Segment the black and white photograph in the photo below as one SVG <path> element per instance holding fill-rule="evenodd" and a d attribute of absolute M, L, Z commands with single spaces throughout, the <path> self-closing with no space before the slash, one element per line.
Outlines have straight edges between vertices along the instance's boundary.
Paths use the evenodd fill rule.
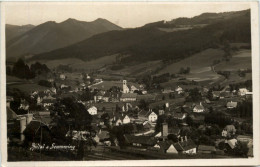
<path fill-rule="evenodd" d="M 259 18 L 255 13 L 258 8 L 258 2 L 173 2 L 169 3 L 157 2 L 5 2 L 1 4 L 2 31 L 2 46 L 4 53 L 1 57 L 4 67 L 4 95 L 1 117 L 4 141 L 2 145 L 6 153 L 6 162 L 42 162 L 54 161 L 66 163 L 71 161 L 78 163 L 87 161 L 100 163 L 114 162 L 153 162 L 143 160 L 167 160 L 206 161 L 211 165 L 216 165 L 229 160 L 235 165 L 240 160 L 254 163 L 259 162 L 259 120 L 259 99 L 257 100 L 259 92 L 259 67 L 253 65 L 259 65 L 259 53 L 255 51 L 259 44 L 257 27 Z"/>

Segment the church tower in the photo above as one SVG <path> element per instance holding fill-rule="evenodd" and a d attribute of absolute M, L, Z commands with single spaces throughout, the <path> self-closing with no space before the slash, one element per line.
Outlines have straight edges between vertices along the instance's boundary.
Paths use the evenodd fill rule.
<path fill-rule="evenodd" d="M 127 81 L 125 80 L 123 80 L 123 93 L 129 93 L 129 89 L 127 85 Z"/>

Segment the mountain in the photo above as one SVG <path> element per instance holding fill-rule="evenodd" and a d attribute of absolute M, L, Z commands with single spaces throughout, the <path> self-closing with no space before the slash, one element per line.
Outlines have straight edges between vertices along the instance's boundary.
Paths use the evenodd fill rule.
<path fill-rule="evenodd" d="M 251 39 L 250 24 L 250 10 L 239 12 L 239 14 L 230 13 L 233 17 L 226 17 L 226 19 L 219 20 L 202 27 L 196 27 L 186 30 L 174 32 L 168 32 L 162 31 L 158 28 L 164 23 L 158 22 L 154 24 L 150 24 L 139 28 L 123 30 L 124 31 L 113 31 L 100 34 L 93 36 L 92 37 L 67 47 L 36 55 L 29 60 L 39 60 L 43 59 L 48 60 L 70 58 L 77 58 L 83 60 L 90 60 L 114 54 L 120 54 L 129 55 L 122 59 L 123 62 L 127 62 L 134 61 L 138 62 L 154 60 L 179 60 L 208 48 L 216 47 L 226 41 L 233 42 L 245 42 L 250 43 Z"/>
<path fill-rule="evenodd" d="M 72 44 L 83 40 L 97 34 L 109 31 L 116 30 L 121 30 L 122 28 L 104 19 L 98 19 L 94 21 L 90 22 L 79 21 L 71 18 L 59 23 L 53 21 L 49 21 L 39 25 L 21 35 L 14 38 L 7 42 L 7 58 L 13 57 L 17 57 L 22 56 L 28 54 L 36 54 L 49 51 L 67 46 Z"/>
<path fill-rule="evenodd" d="M 168 22 L 169 24 L 182 25 L 188 25 L 205 24 L 211 24 L 219 21 L 228 19 L 235 18 L 237 17 L 245 14 L 248 13 L 249 10 L 245 10 L 241 11 L 233 12 L 213 13 L 204 13 L 198 16 L 197 16 L 190 18 L 180 18 L 174 19 Z"/>
<path fill-rule="evenodd" d="M 30 30 L 36 26 L 30 24 L 21 26 L 6 24 L 5 31 L 6 29 L 6 42 L 7 42 L 16 37 L 19 36 L 24 33 Z"/>

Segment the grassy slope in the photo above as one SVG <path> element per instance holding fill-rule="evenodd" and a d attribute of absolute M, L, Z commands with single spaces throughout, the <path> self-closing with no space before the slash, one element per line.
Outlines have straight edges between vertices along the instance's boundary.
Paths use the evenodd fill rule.
<path fill-rule="evenodd" d="M 191 69 L 190 73 L 200 73 L 204 71 L 208 71 L 210 70 L 209 66 L 210 67 L 214 60 L 220 60 L 222 57 L 224 53 L 222 50 L 218 49 L 208 49 L 206 50 L 201 52 L 193 55 L 194 56 L 189 57 L 178 62 L 172 64 L 166 67 L 160 71 L 159 72 L 158 74 L 168 73 L 168 72 L 172 74 L 173 73 L 178 73 L 181 67 L 186 68 L 186 67 L 190 67 Z"/>
<path fill-rule="evenodd" d="M 110 55 L 112 56 L 107 56 L 99 58 L 94 60 L 88 61 L 83 61 L 79 59 L 75 58 L 68 58 L 57 60 L 40 60 L 39 62 L 46 64 L 51 69 L 56 67 L 60 65 L 68 65 L 74 69 L 87 70 L 95 70 L 100 68 L 104 66 L 104 65 L 111 64 L 114 62 L 115 62 L 116 55 Z M 36 61 L 32 61 L 29 63 L 33 63 Z"/>
<path fill-rule="evenodd" d="M 240 69 L 248 69 L 246 68 L 252 69 L 251 60 L 251 50 L 242 50 L 232 56 L 232 59 L 228 62 L 221 62 L 220 64 L 216 65 L 215 69 L 218 71 L 236 71 Z"/>

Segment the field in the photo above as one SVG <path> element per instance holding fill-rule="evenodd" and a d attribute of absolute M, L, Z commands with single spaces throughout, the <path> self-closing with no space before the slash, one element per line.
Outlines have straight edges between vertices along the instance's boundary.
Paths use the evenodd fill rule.
<path fill-rule="evenodd" d="M 123 69 L 119 70 L 109 70 L 105 71 L 105 74 L 107 74 L 121 76 L 139 76 L 150 73 L 158 68 L 163 65 L 162 64 L 161 61 L 157 60 L 159 61 L 150 61 L 142 63 L 133 63 L 130 65 L 125 66 Z"/>
<path fill-rule="evenodd" d="M 189 57 L 178 62 L 172 64 L 166 67 L 160 71 L 159 72 L 158 74 L 171 73 L 178 73 L 183 66 L 183 68 L 190 67 L 191 71 L 189 72 L 194 73 L 199 73 L 203 72 L 210 71 L 210 67 L 212 64 L 214 60 L 221 60 L 221 59 L 224 54 L 224 52 L 222 50 L 218 49 L 208 49 L 193 55 Z"/>
<path fill-rule="evenodd" d="M 85 61 L 75 58 L 71 58 L 56 60 L 41 60 L 40 62 L 45 64 L 51 69 L 56 67 L 60 65 L 68 65 L 74 69 L 82 70 L 87 71 L 97 70 L 105 65 L 114 63 L 117 55 L 110 55 L 112 56 L 107 56 L 103 57 L 93 60 L 89 61 Z M 35 62 L 31 62 L 29 63 L 33 63 Z"/>
<path fill-rule="evenodd" d="M 251 50 L 242 50 L 232 56 L 231 60 L 228 62 L 221 62 L 220 64 L 216 65 L 215 70 L 218 71 L 238 71 L 240 69 L 252 69 L 251 56 Z"/>
<path fill-rule="evenodd" d="M 23 80 L 16 77 L 11 76 L 7 76 L 6 80 L 7 88 L 11 88 L 11 89 L 15 88 L 27 93 L 31 93 L 33 91 L 42 91 L 47 89 L 47 87 L 45 87 L 41 86 L 36 83 L 35 83 L 32 81 Z"/>
<path fill-rule="evenodd" d="M 34 91 L 43 91 L 47 89 L 47 87 L 44 87 L 39 85 L 35 83 L 22 83 L 18 84 L 11 84 L 7 85 L 7 87 L 13 89 L 11 88 L 15 88 L 27 93 L 30 93 Z"/>

